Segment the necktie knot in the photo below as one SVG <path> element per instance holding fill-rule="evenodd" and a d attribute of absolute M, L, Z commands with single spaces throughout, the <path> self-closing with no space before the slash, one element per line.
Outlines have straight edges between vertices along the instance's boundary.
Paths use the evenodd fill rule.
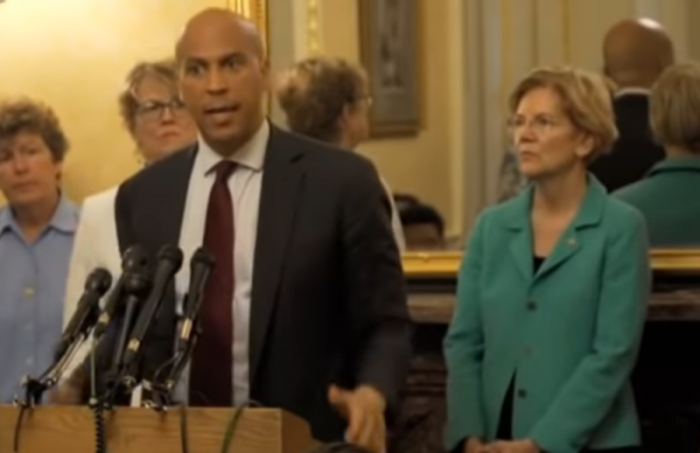
<path fill-rule="evenodd" d="M 234 171 L 236 167 L 236 163 L 228 160 L 223 160 L 216 164 L 210 171 L 215 173 L 216 177 L 216 182 L 226 182 L 230 177 Z"/>

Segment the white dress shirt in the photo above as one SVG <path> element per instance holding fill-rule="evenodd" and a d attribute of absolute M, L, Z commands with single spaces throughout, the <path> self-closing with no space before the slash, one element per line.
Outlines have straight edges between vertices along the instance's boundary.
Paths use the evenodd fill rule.
<path fill-rule="evenodd" d="M 380 181 L 382 184 L 389 200 L 391 211 L 391 224 L 394 237 L 398 248 L 401 253 L 405 252 L 406 248 L 405 238 L 399 213 L 393 198 L 393 192 L 388 184 L 384 179 L 380 177 Z"/>
<path fill-rule="evenodd" d="M 263 172 L 263 164 L 270 132 L 270 125 L 265 121 L 254 137 L 232 156 L 231 160 L 238 164 L 228 183 L 232 196 L 235 235 L 234 248 L 234 278 L 235 286 L 233 298 L 233 343 L 232 348 L 234 405 L 241 405 L 249 399 L 249 324 L 254 262 L 254 256 Z M 222 159 L 200 136 L 198 140 L 198 150 L 190 178 L 179 242 L 187 264 L 196 249 L 202 246 L 210 192 L 215 180 L 215 173 L 208 173 Z M 190 266 L 183 266 L 176 278 L 176 290 L 178 302 L 177 310 L 180 315 L 183 296 L 188 290 Z M 176 392 L 178 399 L 186 399 L 188 384 L 188 374 L 186 370 Z"/>

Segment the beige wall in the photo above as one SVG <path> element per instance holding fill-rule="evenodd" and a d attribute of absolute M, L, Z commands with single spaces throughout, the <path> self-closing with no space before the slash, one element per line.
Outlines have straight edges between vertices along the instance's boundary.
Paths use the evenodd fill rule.
<path fill-rule="evenodd" d="M 426 2 L 418 0 L 422 8 L 422 73 L 423 101 L 423 131 L 415 138 L 377 140 L 364 144 L 360 151 L 373 160 L 394 191 L 414 194 L 438 208 L 445 216 L 452 231 L 454 222 L 451 195 L 450 152 L 451 142 L 449 113 L 450 91 L 448 80 L 448 32 L 446 27 L 448 3 L 456 0 L 433 0 Z M 320 0 L 322 42 L 321 49 L 323 53 L 341 56 L 359 62 L 358 9 L 357 0 Z"/>
<path fill-rule="evenodd" d="M 72 143 L 65 169 L 65 188 L 68 195 L 79 202 L 85 196 L 114 185 L 139 168 L 133 145 L 120 123 L 116 99 L 126 72 L 138 60 L 160 58 L 171 54 L 176 36 L 189 16 L 208 6 L 235 6 L 241 1 L 213 0 L 15 0 L 0 4 L 0 52 L 2 63 L 0 74 L 0 96 L 30 95 L 46 102 L 56 110 Z M 260 7 L 261 2 L 255 0 L 244 11 L 248 13 Z"/>

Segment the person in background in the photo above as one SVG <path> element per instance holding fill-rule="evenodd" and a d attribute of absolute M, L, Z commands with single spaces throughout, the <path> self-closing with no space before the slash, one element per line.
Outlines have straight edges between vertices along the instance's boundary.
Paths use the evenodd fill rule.
<path fill-rule="evenodd" d="M 518 152 L 520 170 L 531 182 L 516 198 L 487 209 L 478 217 L 459 274 L 455 313 L 444 342 L 448 373 L 447 394 L 448 416 L 446 439 L 448 451 L 515 453 L 639 452 L 640 430 L 629 380 L 641 340 L 650 288 L 648 245 L 644 218 L 636 209 L 607 195 L 605 188 L 586 170 L 590 162 L 609 149 L 617 136 L 611 102 L 601 77 L 580 70 L 565 68 L 537 68 L 517 85 L 510 99 L 511 129 Z"/>
<path fill-rule="evenodd" d="M 700 246 L 700 197 L 690 194 L 700 194 L 700 65 L 693 63 L 678 65 L 667 70 L 653 87 L 650 96 L 650 110 L 651 128 L 655 138 L 665 149 L 666 159 L 656 164 L 644 179 L 617 191 L 614 195 L 637 208 L 645 215 L 649 229 L 651 245 L 655 247 L 674 246 Z"/>
<path fill-rule="evenodd" d="M 411 205 L 418 204 L 420 203 L 419 199 L 415 196 L 410 194 L 394 193 L 392 197 L 394 204 L 399 212 L 403 209 L 407 208 Z"/>
<path fill-rule="evenodd" d="M 195 124 L 179 96 L 177 87 L 178 75 L 175 61 L 138 62 L 128 73 L 124 89 L 118 99 L 122 121 L 135 143 L 140 161 L 147 165 L 195 142 L 197 133 Z M 96 267 L 103 267 L 111 272 L 115 281 L 121 270 L 121 259 L 119 251 L 114 209 L 117 186 L 85 199 L 83 205 L 81 219 L 76 235 L 74 250 L 71 257 L 65 302 L 64 323 L 68 323 L 75 310 L 84 288 L 86 278 Z M 83 353 L 78 353 L 73 363 L 75 367 L 82 359 Z"/>
<path fill-rule="evenodd" d="M 55 345 L 61 333 L 68 263 L 79 218 L 79 209 L 62 194 L 61 184 L 64 159 L 69 149 L 69 142 L 55 113 L 43 103 L 28 99 L 4 101 L 0 105 L 0 190 L 9 204 L 0 210 L 0 403 L 9 403 L 21 391 L 20 382 L 25 375 L 37 377 L 51 365 Z"/>
<path fill-rule="evenodd" d="M 361 69 L 340 58 L 322 57 L 314 57 L 300 61 L 280 77 L 280 81 L 277 88 L 277 98 L 292 131 L 311 138 L 333 144 L 345 149 L 353 150 L 369 136 L 369 113 L 372 100 L 369 94 L 366 75 Z M 405 241 L 399 216 L 388 184 L 382 179 L 383 184 L 388 196 L 393 232 L 400 250 L 405 250 Z"/>
<path fill-rule="evenodd" d="M 402 226 L 406 241 L 407 250 L 413 251 L 430 250 L 441 250 L 445 248 L 444 225 L 444 221 L 435 208 L 422 203 L 418 202 L 403 207 L 399 212 Z"/>
<path fill-rule="evenodd" d="M 517 150 L 510 145 L 504 153 L 499 174 L 498 185 L 497 202 L 500 203 L 508 200 L 514 197 L 524 188 L 527 183 L 526 178 L 521 174 L 518 161 Z"/>
<path fill-rule="evenodd" d="M 650 234 L 650 242 L 653 247 L 697 247 L 700 243 L 700 171 L 700 66 L 694 63 L 685 63 L 669 68 L 653 86 L 649 100 L 651 130 L 655 138 L 665 148 L 666 158 L 652 167 L 645 178 L 617 191 L 613 195 L 640 210 L 645 216 Z M 694 359 L 681 345 L 696 344 L 700 341 L 700 331 L 696 322 L 679 323 L 658 321 L 647 325 L 641 358 L 634 376 L 633 385 L 639 397 L 638 406 L 645 428 L 645 446 L 657 451 L 697 452 L 700 447 L 700 436 L 696 430 L 688 427 L 698 425 L 697 408 L 700 404 L 695 388 L 700 379 L 700 373 Z"/>
<path fill-rule="evenodd" d="M 603 45 L 604 73 L 616 86 L 613 103 L 619 136 L 611 152 L 592 163 L 590 170 L 604 185 L 611 192 L 641 179 L 653 166 L 664 158 L 664 149 L 653 140 L 649 123 L 649 90 L 664 70 L 674 63 L 674 50 L 672 41 L 659 24 L 648 19 L 622 21 L 612 27 L 605 37 Z"/>

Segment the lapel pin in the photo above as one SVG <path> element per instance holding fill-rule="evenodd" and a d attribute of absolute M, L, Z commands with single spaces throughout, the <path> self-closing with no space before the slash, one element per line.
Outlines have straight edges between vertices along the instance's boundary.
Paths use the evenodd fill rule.
<path fill-rule="evenodd" d="M 568 245 L 571 247 L 575 247 L 577 244 L 576 239 L 574 238 L 570 238 L 568 241 Z"/>

